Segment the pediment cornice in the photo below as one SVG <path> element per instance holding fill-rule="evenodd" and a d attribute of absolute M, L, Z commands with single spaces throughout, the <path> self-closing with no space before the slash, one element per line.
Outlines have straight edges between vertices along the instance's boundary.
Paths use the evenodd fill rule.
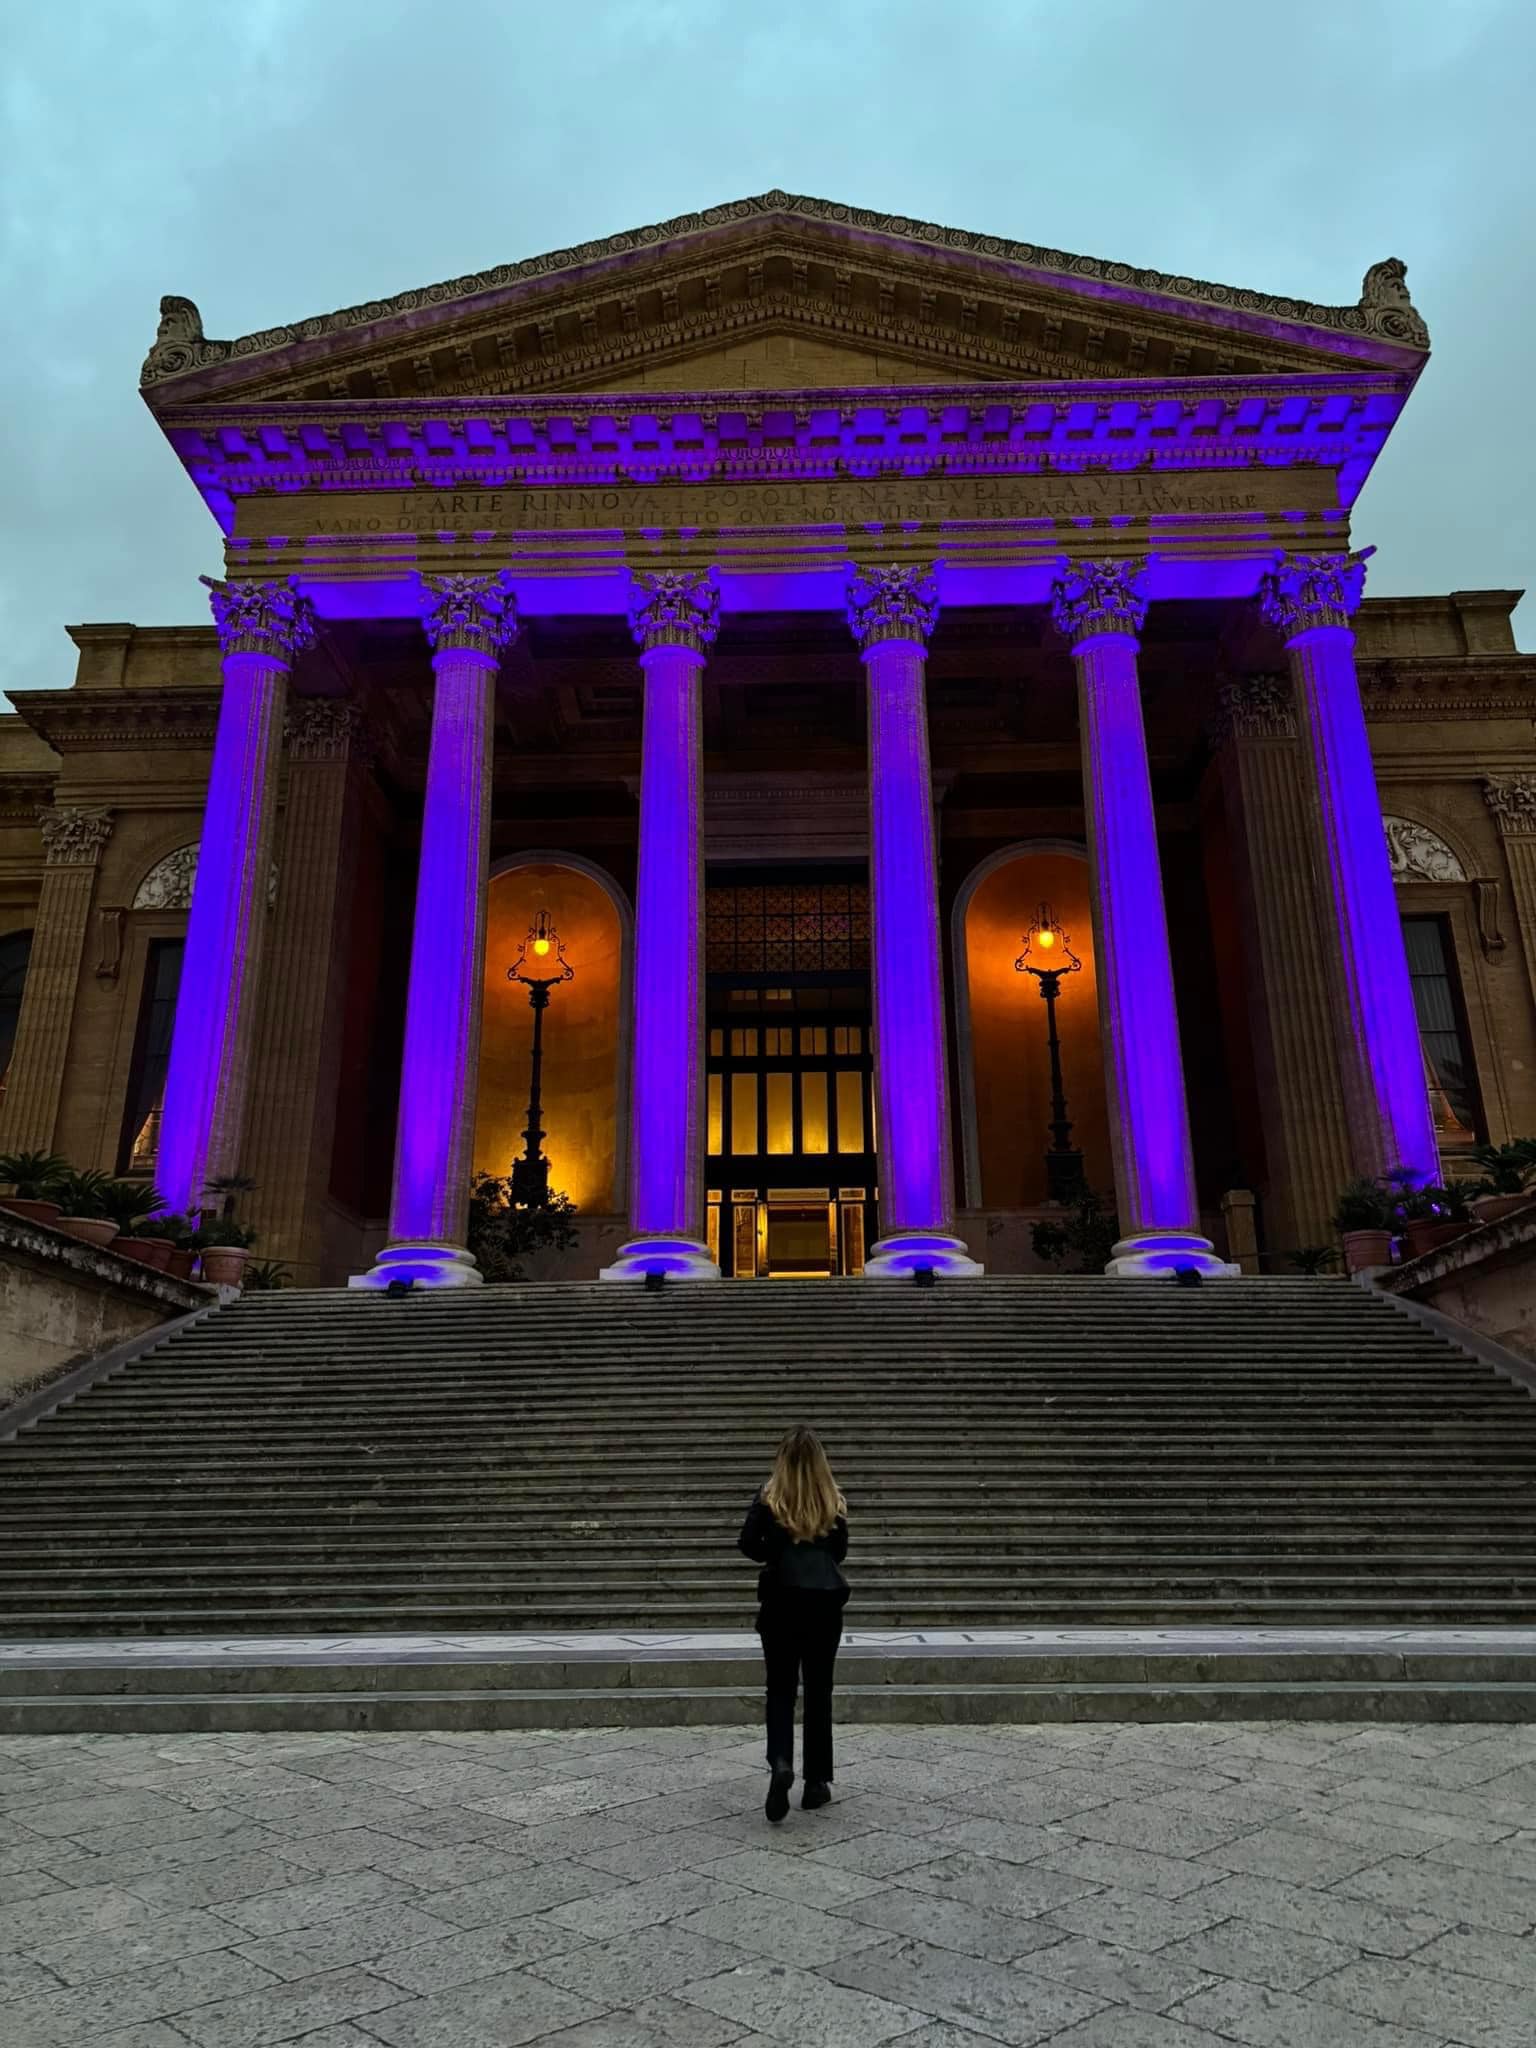
<path fill-rule="evenodd" d="M 230 340 L 207 338 L 193 301 L 168 297 L 141 379 L 152 407 L 231 395 L 284 399 L 396 398 L 597 388 L 773 326 L 840 341 L 970 381 L 1092 375 L 1161 377 L 1374 364 L 1413 373 L 1429 343 L 1395 260 L 1372 266 L 1356 306 L 1323 306 L 779 193 L 775 193 Z"/>
<path fill-rule="evenodd" d="M 17 692 L 14 707 L 27 724 L 60 753 L 79 748 L 146 749 L 212 743 L 217 722 L 219 699 L 217 690 L 74 690 Z"/>

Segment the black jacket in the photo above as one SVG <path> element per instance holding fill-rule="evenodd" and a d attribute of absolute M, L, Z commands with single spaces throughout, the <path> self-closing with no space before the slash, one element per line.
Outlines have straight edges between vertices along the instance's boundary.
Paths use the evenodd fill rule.
<path fill-rule="evenodd" d="M 849 1588 L 839 1567 L 849 1549 L 847 1520 L 840 1515 L 829 1533 L 809 1541 L 797 1541 L 780 1525 L 758 1494 L 750 1505 L 739 1539 L 739 1548 L 747 1557 L 764 1565 L 757 1584 L 760 1603 L 801 1592 L 838 1595 L 846 1602 Z"/>

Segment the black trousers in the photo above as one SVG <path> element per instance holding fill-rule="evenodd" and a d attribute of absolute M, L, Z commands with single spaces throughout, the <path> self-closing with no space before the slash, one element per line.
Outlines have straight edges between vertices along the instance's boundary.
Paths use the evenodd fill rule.
<path fill-rule="evenodd" d="M 807 1783 L 829 1782 L 833 1776 L 832 1701 L 835 1663 L 843 1627 L 843 1600 L 840 1595 L 823 1593 L 786 1594 L 761 1608 L 757 1622 L 765 1659 L 767 1759 L 770 1766 L 793 1765 L 796 1691 L 804 1685 L 802 1776 Z"/>

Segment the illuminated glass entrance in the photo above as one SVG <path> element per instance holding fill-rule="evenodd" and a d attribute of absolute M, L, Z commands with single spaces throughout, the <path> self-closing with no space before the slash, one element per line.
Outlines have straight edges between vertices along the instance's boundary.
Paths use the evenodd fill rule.
<path fill-rule="evenodd" d="M 741 878 L 712 878 L 707 894 L 707 1124 L 709 1245 L 726 1276 L 807 1279 L 860 1272 L 875 1223 L 875 1160 L 867 891 L 860 875 L 766 877 L 759 869 Z"/>

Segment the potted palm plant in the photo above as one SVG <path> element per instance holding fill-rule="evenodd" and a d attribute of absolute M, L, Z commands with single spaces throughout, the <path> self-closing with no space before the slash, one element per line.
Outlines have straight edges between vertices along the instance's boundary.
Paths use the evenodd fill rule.
<path fill-rule="evenodd" d="M 104 1172 L 92 1169 L 72 1170 L 59 1182 L 58 1197 L 62 1209 L 57 1227 L 80 1240 L 103 1248 L 119 1235 L 120 1226 L 103 1201 L 103 1190 L 109 1185 L 110 1177 Z"/>
<path fill-rule="evenodd" d="M 34 1222 L 53 1226 L 61 1213 L 57 1196 L 61 1183 L 71 1170 L 67 1161 L 55 1154 L 33 1150 L 0 1154 L 0 1182 L 11 1187 L 11 1194 L 0 1199 L 0 1208 Z"/>
<path fill-rule="evenodd" d="M 1459 1186 L 1427 1183 L 1416 1187 L 1406 1186 L 1400 1189 L 1395 1207 L 1402 1224 L 1408 1257 L 1417 1258 L 1465 1234 L 1474 1224 L 1465 1189 Z"/>
<path fill-rule="evenodd" d="M 1472 1156 L 1484 1173 L 1471 1204 L 1473 1215 L 1482 1223 L 1495 1222 L 1536 1200 L 1536 1139 L 1526 1138 L 1498 1145 L 1488 1144 L 1478 1147 Z"/>
<path fill-rule="evenodd" d="M 166 1269 L 172 1278 L 191 1280 L 196 1256 L 193 1239 L 198 1217 L 177 1212 L 156 1215 L 152 1226 L 157 1237 L 168 1240 L 171 1246 Z"/>
<path fill-rule="evenodd" d="M 120 1255 L 158 1270 L 166 1270 L 171 1249 L 170 1241 L 157 1235 L 153 1228 L 140 1229 L 165 1206 L 164 1199 L 156 1188 L 142 1181 L 123 1178 L 110 1180 L 100 1191 L 99 1198 L 108 1214 L 117 1222 L 122 1233 L 113 1243 L 113 1250 Z"/>
<path fill-rule="evenodd" d="M 231 1216 L 203 1216 L 191 1239 L 199 1254 L 202 1278 L 209 1284 L 239 1288 L 243 1284 L 244 1270 L 256 1234 Z"/>
<path fill-rule="evenodd" d="M 1352 1274 L 1390 1265 L 1394 1221 L 1390 1196 L 1380 1181 L 1362 1177 L 1351 1182 L 1340 1192 L 1332 1221 L 1341 1236 L 1347 1271 Z"/>

